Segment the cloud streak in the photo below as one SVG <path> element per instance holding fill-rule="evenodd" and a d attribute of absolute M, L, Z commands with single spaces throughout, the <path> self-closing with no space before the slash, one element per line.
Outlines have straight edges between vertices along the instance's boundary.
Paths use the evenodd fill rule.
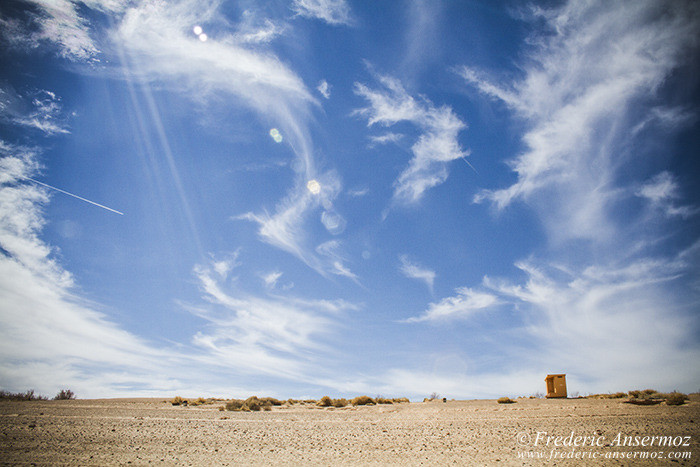
<path fill-rule="evenodd" d="M 432 294 L 433 292 L 434 282 L 436 275 L 435 271 L 430 270 L 410 261 L 407 255 L 401 255 L 399 258 L 401 263 L 400 270 L 406 277 L 418 280 L 424 282 L 430 291 Z"/>
<path fill-rule="evenodd" d="M 345 0 L 294 0 L 292 8 L 297 14 L 303 17 L 319 19 L 331 25 L 348 25 L 352 23 L 350 7 Z"/>
<path fill-rule="evenodd" d="M 516 182 L 506 188 L 482 190 L 475 198 L 476 202 L 489 201 L 501 209 L 520 199 L 542 210 L 542 217 L 551 233 L 563 238 L 595 238 L 612 231 L 610 211 L 620 199 L 616 184 L 623 166 L 650 155 L 641 149 L 630 151 L 632 131 L 633 109 L 642 102 L 649 103 L 673 71 L 684 64 L 685 51 L 697 46 L 698 7 L 690 2 L 665 2 L 641 1 L 610 4 L 602 2 L 568 3 L 558 9 L 545 10 L 535 9 L 532 14 L 535 18 L 544 20 L 548 28 L 547 34 L 533 36 L 530 40 L 533 45 L 524 69 L 524 77 L 512 84 L 500 84 L 486 78 L 484 73 L 468 67 L 461 68 L 460 73 L 465 80 L 488 96 L 500 100 L 516 112 L 529 128 L 523 137 L 525 151 L 509 163 L 517 176 Z M 552 198 L 566 200 L 562 204 L 551 203 Z M 672 113 L 686 113 L 682 108 Z"/>
<path fill-rule="evenodd" d="M 466 124 L 460 120 L 451 108 L 447 106 L 437 107 L 426 98 L 416 99 L 408 94 L 399 80 L 386 76 L 378 76 L 380 88 L 372 89 L 361 83 L 355 83 L 355 93 L 368 101 L 369 106 L 357 110 L 355 114 L 367 117 L 369 127 L 379 124 L 385 127 L 390 127 L 400 122 L 409 122 L 415 125 L 421 130 L 421 134 L 411 148 L 413 156 L 408 165 L 395 182 L 393 200 L 401 204 L 410 204 L 418 202 L 424 195 L 426 191 L 445 182 L 449 174 L 447 167 L 449 162 L 466 156 L 470 153 L 462 149 L 458 140 L 459 132 L 466 128 Z M 378 137 L 373 141 L 380 143 L 395 141 L 395 136 Z"/>

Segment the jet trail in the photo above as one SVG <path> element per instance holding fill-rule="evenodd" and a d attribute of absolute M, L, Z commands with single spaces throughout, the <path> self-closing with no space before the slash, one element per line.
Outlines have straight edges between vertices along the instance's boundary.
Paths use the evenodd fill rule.
<path fill-rule="evenodd" d="M 125 215 L 121 212 L 116 210 L 100 204 L 68 192 L 47 184 L 38 181 L 28 177 L 24 177 L 28 180 L 35 183 L 40 185 L 57 191 L 70 196 L 102 208 L 120 215 Z"/>

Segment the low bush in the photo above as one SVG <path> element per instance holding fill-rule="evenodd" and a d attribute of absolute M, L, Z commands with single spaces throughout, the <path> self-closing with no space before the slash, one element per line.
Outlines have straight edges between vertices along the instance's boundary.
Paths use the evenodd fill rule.
<path fill-rule="evenodd" d="M 394 398 L 391 400 L 395 403 L 410 403 L 410 401 L 409 399 L 405 397 L 400 397 L 402 398 Z"/>
<path fill-rule="evenodd" d="M 317 406 L 324 407 L 329 407 L 333 405 L 333 400 L 328 396 L 323 396 L 316 404 Z"/>
<path fill-rule="evenodd" d="M 336 408 L 340 408 L 345 407 L 350 403 L 347 399 L 341 398 L 339 399 L 334 399 L 332 402 L 332 406 Z"/>
<path fill-rule="evenodd" d="M 666 404 L 669 405 L 683 405 L 688 398 L 689 397 L 685 394 L 677 392 L 672 392 L 674 393 L 667 394 L 665 400 L 666 398 Z"/>
<path fill-rule="evenodd" d="M 0 399 L 6 399 L 20 401 L 48 400 L 49 399 L 45 396 L 35 394 L 33 388 L 23 393 L 14 393 L 2 390 L 0 393 Z"/>
<path fill-rule="evenodd" d="M 245 401 L 240 399 L 233 399 L 225 404 L 225 409 L 231 411 L 241 411 L 245 403 Z"/>
<path fill-rule="evenodd" d="M 374 401 L 378 404 L 393 404 L 393 400 L 391 399 L 380 397 L 376 397 Z"/>
<path fill-rule="evenodd" d="M 371 398 L 370 397 L 365 395 L 366 396 L 359 396 L 354 398 L 351 402 L 353 406 L 364 405 L 375 405 L 375 401 Z"/>
<path fill-rule="evenodd" d="M 497 402 L 500 404 L 507 404 L 514 403 L 517 402 L 513 400 L 508 397 L 502 397 L 497 400 Z"/>
<path fill-rule="evenodd" d="M 69 389 L 63 389 L 58 392 L 54 398 L 54 400 L 71 400 L 76 398 L 74 392 Z"/>
<path fill-rule="evenodd" d="M 171 404 L 174 406 L 178 406 L 183 404 L 187 401 L 179 396 L 175 396 L 171 401 Z"/>
<path fill-rule="evenodd" d="M 263 405 L 272 406 L 279 406 L 283 405 L 283 401 L 281 401 L 275 398 L 269 397 L 265 397 L 260 399 L 261 403 L 263 403 Z"/>
<path fill-rule="evenodd" d="M 262 410 L 269 411 L 273 405 L 280 405 L 283 403 L 276 399 L 270 398 L 263 398 L 261 399 L 256 396 L 252 396 L 245 400 L 234 399 L 226 403 L 225 409 L 231 411 L 260 411 Z"/>

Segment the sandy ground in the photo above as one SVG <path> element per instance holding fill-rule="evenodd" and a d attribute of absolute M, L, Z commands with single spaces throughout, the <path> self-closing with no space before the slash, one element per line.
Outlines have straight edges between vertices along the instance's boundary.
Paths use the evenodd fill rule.
<path fill-rule="evenodd" d="M 568 399 L 564 400 L 519 399 L 513 404 L 498 404 L 492 400 L 434 402 L 342 408 L 338 409 L 307 406 L 275 407 L 272 411 L 244 413 L 217 410 L 224 403 L 194 407 L 174 407 L 165 399 L 124 399 L 20 402 L 0 401 L 0 464 L 107 465 L 524 465 L 700 465 L 700 398 L 694 396 L 683 406 L 634 406 L 615 400 Z M 640 443 L 635 447 L 617 446 L 618 433 L 622 442 L 626 435 Z M 686 458 L 668 459 L 678 455 Z"/>

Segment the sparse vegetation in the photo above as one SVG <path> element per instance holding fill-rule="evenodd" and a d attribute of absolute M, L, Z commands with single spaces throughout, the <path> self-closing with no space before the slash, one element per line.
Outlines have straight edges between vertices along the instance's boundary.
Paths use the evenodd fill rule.
<path fill-rule="evenodd" d="M 8 391 L 0 390 L 0 399 L 5 399 L 19 401 L 49 400 L 46 396 L 44 396 L 35 394 L 33 388 L 23 393 L 13 393 Z"/>
<path fill-rule="evenodd" d="M 684 394 L 678 392 L 675 392 L 668 394 L 666 398 L 666 404 L 669 405 L 683 405 L 688 398 L 688 396 Z"/>
<path fill-rule="evenodd" d="M 331 407 L 333 404 L 333 400 L 328 396 L 323 396 L 317 403 L 318 406 L 323 407 Z"/>
<path fill-rule="evenodd" d="M 338 408 L 346 407 L 350 402 L 346 399 L 342 398 L 338 399 L 334 399 L 332 402 L 333 407 Z"/>
<path fill-rule="evenodd" d="M 171 400 L 171 404 L 174 406 L 177 406 L 185 404 L 187 401 L 181 397 L 180 396 L 176 396 Z"/>
<path fill-rule="evenodd" d="M 56 395 L 53 400 L 71 400 L 76 398 L 76 397 L 73 391 L 69 389 L 61 389 Z"/>
<path fill-rule="evenodd" d="M 376 403 L 373 399 L 368 396 L 364 395 L 365 396 L 360 396 L 353 398 L 351 402 L 353 406 L 364 405 L 375 405 Z"/>
<path fill-rule="evenodd" d="M 282 402 L 276 399 L 267 397 L 261 399 L 256 396 L 252 396 L 245 400 L 238 399 L 234 399 L 226 403 L 225 409 L 231 411 L 243 411 L 247 412 L 252 411 L 262 411 L 260 410 L 270 411 L 273 405 L 282 405 Z"/>
<path fill-rule="evenodd" d="M 497 400 L 497 402 L 500 404 L 509 404 L 517 402 L 513 400 L 508 397 L 502 397 Z"/>
<path fill-rule="evenodd" d="M 588 398 L 609 399 L 628 398 L 624 402 L 636 405 L 656 405 L 665 401 L 667 405 L 681 405 L 688 399 L 687 395 L 675 391 L 671 393 L 662 393 L 654 389 L 647 389 L 643 390 L 632 390 L 627 393 L 620 392 L 609 394 L 596 394 L 587 396 Z"/>
<path fill-rule="evenodd" d="M 587 398 L 600 399 L 616 399 L 623 398 L 627 396 L 627 394 L 623 392 L 616 392 L 618 393 L 596 394 L 595 394 L 587 396 Z"/>

